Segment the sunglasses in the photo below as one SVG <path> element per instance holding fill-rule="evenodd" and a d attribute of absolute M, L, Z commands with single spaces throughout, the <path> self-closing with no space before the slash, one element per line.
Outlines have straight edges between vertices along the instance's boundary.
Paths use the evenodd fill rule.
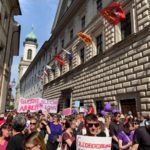
<path fill-rule="evenodd" d="M 30 125 L 36 125 L 36 123 L 32 123 L 31 121 Z"/>
<path fill-rule="evenodd" d="M 91 127 L 89 128 L 93 127 L 93 124 L 96 128 L 99 127 L 99 123 L 88 123 L 88 127 Z"/>

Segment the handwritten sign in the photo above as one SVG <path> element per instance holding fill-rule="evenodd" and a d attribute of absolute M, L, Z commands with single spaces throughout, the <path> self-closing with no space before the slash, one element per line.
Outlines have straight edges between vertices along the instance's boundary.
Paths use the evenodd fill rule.
<path fill-rule="evenodd" d="M 76 141 L 77 150 L 111 150 L 111 144 L 112 138 L 110 137 L 97 137 L 85 136 L 77 135 L 77 143 Z"/>
<path fill-rule="evenodd" d="M 40 98 L 27 99 L 29 100 L 22 98 L 20 98 L 18 107 L 18 111 L 19 113 L 23 112 L 27 112 L 29 110 L 31 112 L 37 112 L 38 110 L 47 111 L 51 113 L 57 113 L 58 100 L 54 99 L 56 100 L 48 100 Z"/>

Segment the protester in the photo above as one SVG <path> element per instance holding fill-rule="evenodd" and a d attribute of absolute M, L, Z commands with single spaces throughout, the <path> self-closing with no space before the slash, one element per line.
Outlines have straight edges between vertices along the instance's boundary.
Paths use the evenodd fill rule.
<path fill-rule="evenodd" d="M 53 118 L 53 122 L 49 122 L 48 120 L 48 125 L 50 129 L 51 133 L 49 135 L 47 143 L 47 149 L 50 150 L 56 150 L 59 144 L 60 141 L 61 143 L 62 128 L 60 124 L 59 123 L 59 119 L 58 115 L 54 115 Z"/>
<path fill-rule="evenodd" d="M 36 117 L 31 117 L 30 121 L 30 125 L 27 129 L 27 133 L 29 134 L 35 131 L 37 131 L 38 123 L 38 121 Z"/>
<path fill-rule="evenodd" d="M 100 137 L 106 137 L 105 130 L 105 126 L 103 122 L 99 121 L 99 124 L 97 136 Z"/>
<path fill-rule="evenodd" d="M 135 132 L 133 140 L 133 145 L 132 150 L 150 150 L 150 120 L 145 120 L 144 125 L 145 123 L 145 126 L 139 127 Z"/>
<path fill-rule="evenodd" d="M 75 135 L 73 133 L 74 128 L 75 130 L 76 125 L 74 121 L 66 121 L 65 123 L 65 127 L 66 129 L 64 133 L 63 132 L 62 141 L 62 150 L 71 150 L 71 146 L 75 139 Z"/>
<path fill-rule="evenodd" d="M 42 137 L 45 138 L 46 134 L 51 134 L 51 132 L 46 120 L 45 119 L 41 119 L 39 124 L 39 128 L 38 126 L 37 130 Z"/>
<path fill-rule="evenodd" d="M 40 136 L 39 132 L 33 132 L 27 136 L 24 142 L 24 150 L 46 150 L 46 146 L 44 142 L 44 139 Z"/>
<path fill-rule="evenodd" d="M 18 115 L 13 119 L 12 123 L 12 127 L 13 131 L 12 132 L 12 136 L 9 141 L 6 149 L 9 150 L 23 150 L 23 142 L 25 138 L 25 135 L 22 134 L 22 132 L 24 129 L 26 125 L 26 120 L 24 116 L 22 115 Z"/>
<path fill-rule="evenodd" d="M 6 124 L 3 124 L 0 128 L 0 150 L 6 150 L 7 145 L 8 143 L 8 139 L 10 135 L 9 134 L 9 125 L 5 123 Z"/>
<path fill-rule="evenodd" d="M 118 133 L 118 137 L 119 143 L 118 141 L 119 145 L 119 149 L 124 150 L 130 150 L 132 145 L 133 135 L 134 134 L 133 129 L 134 131 L 134 127 L 132 123 L 133 122 L 128 122 L 123 125 L 123 130 L 122 131 Z"/>
<path fill-rule="evenodd" d="M 118 133 L 122 131 L 123 129 L 123 125 L 120 121 L 120 116 L 122 115 L 118 112 L 115 112 L 114 115 L 114 119 L 111 123 L 110 126 L 109 130 L 110 128 L 110 136 L 112 136 L 112 146 L 113 150 L 119 150 L 118 142 L 118 138 L 117 137 Z"/>

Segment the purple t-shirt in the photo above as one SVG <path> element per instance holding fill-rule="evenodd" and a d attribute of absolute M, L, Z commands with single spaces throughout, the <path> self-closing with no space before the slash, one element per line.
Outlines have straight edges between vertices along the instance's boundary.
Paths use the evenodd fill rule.
<path fill-rule="evenodd" d="M 49 128 L 50 126 L 51 134 L 49 134 L 48 140 L 52 142 L 57 140 L 57 138 L 60 137 L 58 136 L 62 134 L 62 128 L 60 124 L 58 124 L 56 125 L 51 122 L 48 122 Z"/>
<path fill-rule="evenodd" d="M 0 150 L 6 150 L 6 149 L 8 142 L 9 141 L 5 141 L 2 146 L 0 143 Z"/>
<path fill-rule="evenodd" d="M 134 132 L 130 132 L 128 135 L 123 131 L 122 131 L 118 133 L 118 139 L 121 140 L 122 140 L 122 145 L 126 145 L 127 144 L 131 141 L 133 140 L 133 138 Z M 128 148 L 124 150 L 129 150 L 129 148 Z"/>

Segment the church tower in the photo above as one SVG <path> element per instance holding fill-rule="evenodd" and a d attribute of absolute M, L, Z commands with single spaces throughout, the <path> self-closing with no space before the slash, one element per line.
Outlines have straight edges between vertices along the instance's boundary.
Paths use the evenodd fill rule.
<path fill-rule="evenodd" d="M 17 107 L 20 96 L 20 81 L 22 77 L 26 71 L 28 67 L 34 58 L 36 54 L 36 50 L 38 46 L 37 39 L 33 31 L 33 27 L 32 26 L 32 31 L 27 35 L 23 44 L 24 45 L 24 49 L 23 58 L 22 56 L 18 67 L 18 79 L 16 89 L 16 107 Z"/>
<path fill-rule="evenodd" d="M 37 39 L 33 31 L 33 28 L 32 31 L 27 35 L 25 40 L 23 44 L 24 44 L 24 54 L 22 58 L 21 59 L 19 67 L 19 73 L 18 71 L 19 75 L 19 81 L 23 75 L 34 58 L 36 54 L 36 50 L 38 46 L 37 41 Z"/>

